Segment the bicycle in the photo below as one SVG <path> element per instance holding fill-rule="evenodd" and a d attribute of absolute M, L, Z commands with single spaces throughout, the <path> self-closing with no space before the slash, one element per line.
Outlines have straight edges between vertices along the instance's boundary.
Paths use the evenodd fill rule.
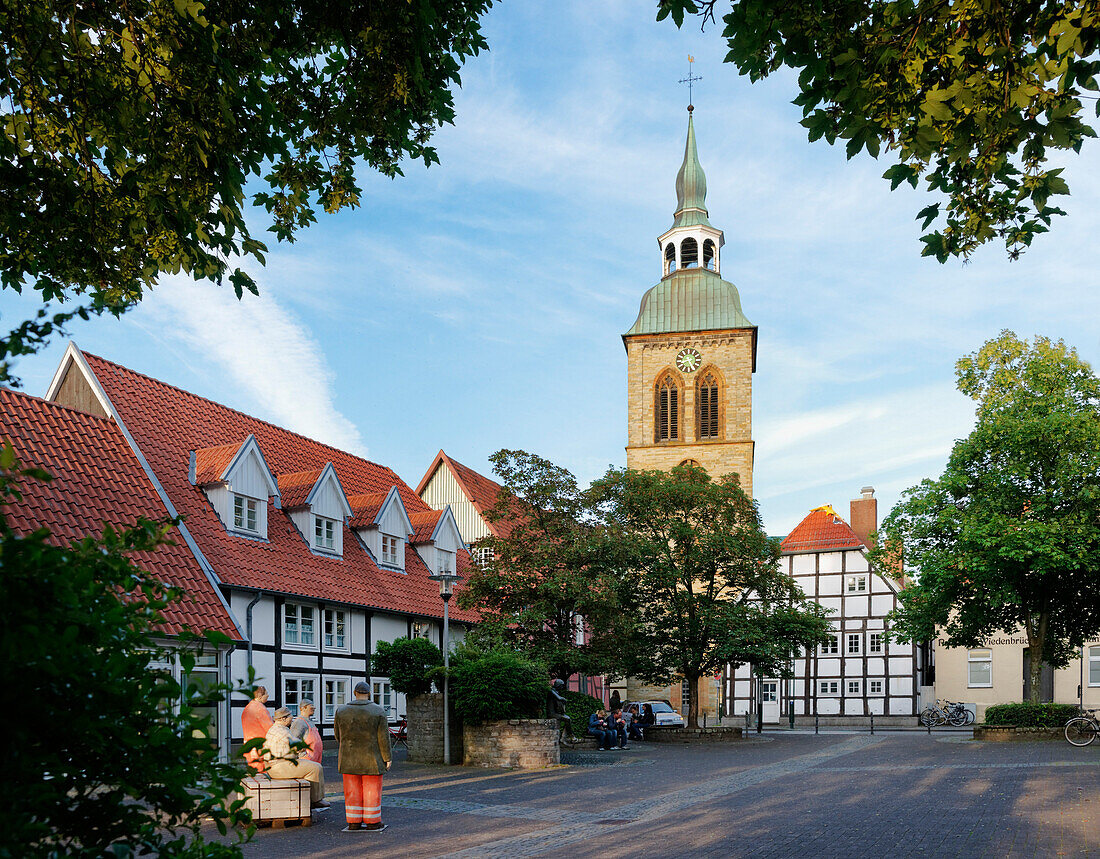
<path fill-rule="evenodd" d="M 1092 743 L 1100 729 L 1100 722 L 1096 719 L 1095 710 L 1086 710 L 1080 715 L 1072 718 L 1065 723 L 1064 732 L 1067 741 L 1072 745 L 1079 747 L 1087 746 Z"/>
<path fill-rule="evenodd" d="M 919 721 L 922 726 L 937 727 L 948 723 L 954 727 L 961 727 L 974 722 L 974 715 L 960 703 L 943 700 L 927 707 L 919 713 Z"/>

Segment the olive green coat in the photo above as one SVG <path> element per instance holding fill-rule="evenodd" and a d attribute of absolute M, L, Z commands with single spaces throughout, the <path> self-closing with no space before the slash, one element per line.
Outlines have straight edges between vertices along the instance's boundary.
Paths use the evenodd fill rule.
<path fill-rule="evenodd" d="M 367 699 L 356 699 L 338 708 L 334 718 L 335 737 L 339 744 L 338 771 L 343 774 L 372 775 L 381 775 L 386 772 L 386 764 L 391 760 L 390 737 L 386 710 Z"/>

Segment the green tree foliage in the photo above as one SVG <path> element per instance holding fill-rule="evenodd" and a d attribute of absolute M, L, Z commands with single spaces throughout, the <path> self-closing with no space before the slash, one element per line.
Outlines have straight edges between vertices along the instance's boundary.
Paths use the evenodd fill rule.
<path fill-rule="evenodd" d="M 394 690 L 410 696 L 425 694 L 431 690 L 433 670 L 442 666 L 444 661 L 442 651 L 427 639 L 402 637 L 391 642 L 379 641 L 371 663 L 372 674 L 389 677 Z"/>
<path fill-rule="evenodd" d="M 123 308 L 136 303 L 161 274 L 185 272 L 200 280 L 229 278 L 238 296 L 257 286 L 231 259 L 247 256 L 263 264 L 266 245 L 253 236 L 244 216 L 246 192 L 265 210 L 276 238 L 286 241 L 315 220 L 317 208 L 330 213 L 361 202 L 355 167 L 362 164 L 393 177 L 403 158 L 438 161 L 429 141 L 435 128 L 454 119 L 452 89 L 460 83 L 460 63 L 487 47 L 478 23 L 492 0 L 382 0 L 368 4 L 343 0 L 129 0 L 125 2 L 59 4 L 50 0 L 4 0 L 0 5 L 0 97 L 4 105 L 0 143 L 0 286 L 17 290 L 31 284 L 47 301 L 86 293 L 95 307 Z"/>
<path fill-rule="evenodd" d="M 0 514 L 0 601 L 5 607 L 0 632 L 0 653 L 7 703 L 5 774 L 13 786 L 0 809 L 1 856 L 113 855 L 240 856 L 239 843 L 205 843 L 200 828 L 204 817 L 211 817 L 224 835 L 229 824 L 248 822 L 234 795 L 244 771 L 242 763 L 219 763 L 217 745 L 209 739 L 209 712 L 226 690 L 188 684 L 185 677 L 194 664 L 194 649 L 183 650 L 184 685 L 148 667 L 162 652 L 153 641 L 165 607 L 183 595 L 144 574 L 129 558 L 130 553 L 152 551 L 163 541 L 167 525 L 144 521 L 123 533 L 107 528 L 100 539 L 89 537 L 68 547 L 53 546 L 45 529 L 26 536 L 16 535 Z M 12 447 L 5 446 L 0 463 L 6 472 L 0 480 L 0 494 L 7 503 L 19 498 Z M 39 471 L 23 471 L 17 479 L 49 479 Z"/>
<path fill-rule="evenodd" d="M 908 490 L 883 524 L 884 542 L 877 552 L 881 558 L 904 550 L 905 565 L 917 574 L 917 583 L 901 592 L 895 630 L 905 640 L 931 640 L 938 633 L 950 647 L 980 647 L 993 632 L 1024 630 L 1028 641 L 1031 702 L 1038 703 L 1043 661 L 1063 667 L 1087 639 L 1100 633 L 1100 592 L 1096 587 L 1096 570 L 1100 568 L 1100 381 L 1087 363 L 1062 342 L 1039 337 L 1028 343 L 1006 331 L 957 363 L 958 388 L 977 402 L 976 426 L 969 436 L 955 444 L 943 474 Z"/>
<path fill-rule="evenodd" d="M 502 526 L 503 537 L 490 536 L 477 543 L 492 550 L 494 559 L 472 571 L 458 599 L 463 608 L 477 608 L 483 619 L 473 636 L 482 643 L 497 642 L 516 647 L 547 665 L 553 676 L 566 679 L 575 673 L 596 674 L 614 671 L 627 625 L 618 591 L 622 579 L 608 562 L 612 551 L 592 521 L 587 499 L 570 472 L 538 456 L 523 451 L 501 450 L 490 457 L 504 490 L 486 518 Z M 588 638 L 578 644 L 577 630 L 582 622 L 590 632 Z"/>
<path fill-rule="evenodd" d="M 1049 0 L 1027 3 L 989 3 L 982 0 L 844 0 L 827 4 L 754 0 L 732 0 L 723 20 L 729 51 L 725 59 L 755 82 L 785 66 L 798 72 L 798 98 L 810 140 L 845 141 L 849 159 L 863 150 L 875 158 L 885 149 L 894 161 L 884 175 L 894 189 L 904 182 L 916 188 L 921 180 L 940 199 L 918 213 L 924 229 L 938 225 L 922 238 L 924 254 L 943 262 L 953 255 L 969 256 L 981 243 L 1000 238 L 1014 259 L 1064 211 L 1050 205 L 1050 197 L 1070 193 L 1061 169 L 1048 167 L 1051 152 L 1080 150 L 1084 138 L 1096 136 L 1084 119 L 1086 107 L 1100 116 L 1098 76 L 1100 69 L 1100 8 L 1086 0 Z M 688 13 L 701 16 L 703 24 L 713 21 L 718 0 L 658 0 L 658 20 L 671 16 L 679 27 Z"/>
<path fill-rule="evenodd" d="M 582 737 L 587 735 L 587 729 L 588 719 L 590 715 L 605 706 L 603 702 L 596 698 L 583 692 L 567 690 L 562 693 L 565 700 L 566 712 L 570 719 L 570 729 L 575 737 Z"/>
<path fill-rule="evenodd" d="M 546 667 L 517 653 L 505 650 L 480 651 L 470 648 L 465 650 L 452 667 L 451 693 L 453 697 L 455 711 L 464 723 L 475 725 L 510 719 L 543 718 L 549 681 Z"/>
<path fill-rule="evenodd" d="M 723 669 L 727 663 L 752 663 L 758 672 L 782 674 L 793 650 L 799 646 L 813 647 L 823 640 L 828 626 L 823 608 L 806 600 L 790 578 L 778 570 L 779 544 L 764 533 L 756 503 L 743 492 L 735 474 L 714 481 L 699 467 L 682 465 L 669 472 L 613 470 L 592 486 L 593 500 L 598 506 L 634 598 L 635 637 L 625 649 L 633 657 L 632 674 L 660 683 L 677 674 L 688 682 L 690 691 L 689 725 L 698 726 L 700 677 Z"/>

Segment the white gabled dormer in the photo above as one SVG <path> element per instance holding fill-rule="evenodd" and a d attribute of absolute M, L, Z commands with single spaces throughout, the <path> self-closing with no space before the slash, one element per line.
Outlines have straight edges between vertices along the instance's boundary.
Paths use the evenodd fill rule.
<path fill-rule="evenodd" d="M 408 538 L 414 529 L 396 486 L 385 493 L 356 495 L 349 499 L 354 512 L 351 525 L 380 565 L 387 568 L 405 571 L 405 549 Z"/>
<path fill-rule="evenodd" d="M 268 499 L 273 496 L 278 507 L 279 501 L 279 490 L 255 437 L 250 434 L 241 444 L 233 443 L 191 451 L 189 466 L 189 481 L 203 490 L 227 530 L 248 537 L 267 539 Z"/>
<path fill-rule="evenodd" d="M 453 514 L 449 505 L 442 509 L 413 514 L 411 520 L 415 530 L 411 539 L 414 548 L 430 571 L 434 574 L 457 572 L 457 555 L 464 545 Z"/>
<path fill-rule="evenodd" d="M 332 464 L 328 462 L 323 468 L 280 475 L 278 482 L 283 507 L 314 552 L 328 555 L 343 556 L 343 528 L 345 521 L 352 516 L 352 510 Z"/>

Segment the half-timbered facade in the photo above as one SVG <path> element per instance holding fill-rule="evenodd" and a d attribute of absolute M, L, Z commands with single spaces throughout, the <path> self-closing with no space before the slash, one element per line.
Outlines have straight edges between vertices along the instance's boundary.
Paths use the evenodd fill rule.
<path fill-rule="evenodd" d="M 287 706 L 295 713 L 302 698 L 314 701 L 322 734 L 330 737 L 333 714 L 359 680 L 369 681 L 375 699 L 395 717 L 404 712 L 404 700 L 391 689 L 389 678 L 373 675 L 370 661 L 379 641 L 421 635 L 441 644 L 443 603 L 431 574 L 444 571 L 465 573 L 470 559 L 450 510 L 432 510 L 391 470 L 83 352 L 70 343 L 46 399 L 90 409 L 114 422 L 151 482 L 168 516 L 183 516 L 179 537 L 210 581 L 215 582 L 246 640 L 229 658 L 227 672 L 233 681 L 244 681 L 252 668 L 256 682 L 268 687 L 270 707 Z M 247 698 L 234 699 L 227 723 L 234 743 L 241 741 L 240 713 Z M 476 614 L 452 610 L 452 640 L 460 640 Z"/>
<path fill-rule="evenodd" d="M 852 527 L 829 506 L 814 508 L 782 542 L 781 570 L 792 578 L 806 596 L 830 610 L 831 637 L 812 653 L 800 652 L 791 661 L 791 678 L 755 677 L 749 665 L 725 672 L 725 710 L 729 715 L 761 714 L 764 724 L 788 718 L 792 709 L 796 717 L 912 717 L 918 714 L 921 697 L 921 647 L 886 639 L 886 616 L 896 607 L 901 582 L 872 568 L 867 557 L 870 535 L 876 527 L 874 489 L 864 488 L 863 497 L 852 502 Z"/>

